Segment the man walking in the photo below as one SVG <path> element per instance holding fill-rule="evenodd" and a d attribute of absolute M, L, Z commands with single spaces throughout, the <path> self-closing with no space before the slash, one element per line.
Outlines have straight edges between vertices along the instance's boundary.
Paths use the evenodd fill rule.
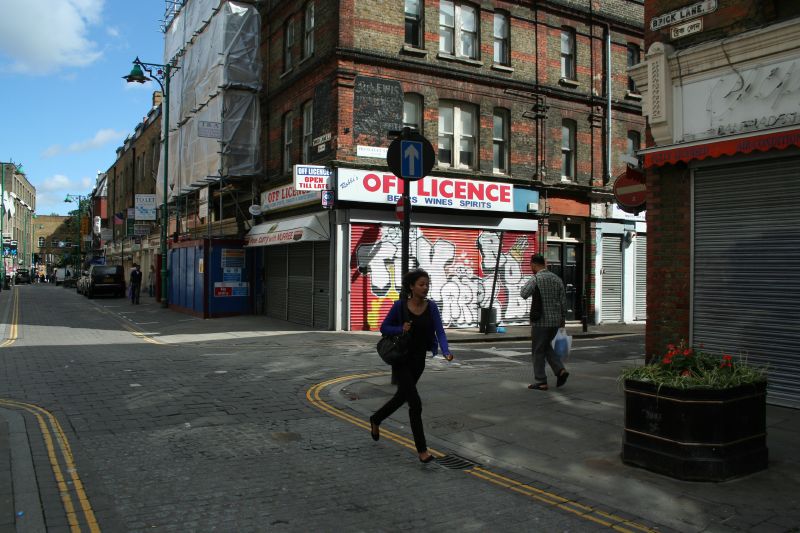
<path fill-rule="evenodd" d="M 523 287 L 520 292 L 520 296 L 525 299 L 533 296 L 531 307 L 532 348 L 533 370 L 534 380 L 527 388 L 537 390 L 548 390 L 545 360 L 549 364 L 557 379 L 557 387 L 564 385 L 569 375 L 562 362 L 551 346 L 551 342 L 557 333 L 559 328 L 565 325 L 566 310 L 567 306 L 565 290 L 563 282 L 558 276 L 547 269 L 544 257 L 540 254 L 531 256 L 531 266 L 534 274 Z"/>
<path fill-rule="evenodd" d="M 142 278 L 142 273 L 138 264 L 134 264 L 134 267 L 130 275 L 130 292 L 131 300 L 132 304 L 140 304 L 140 293 Z"/>

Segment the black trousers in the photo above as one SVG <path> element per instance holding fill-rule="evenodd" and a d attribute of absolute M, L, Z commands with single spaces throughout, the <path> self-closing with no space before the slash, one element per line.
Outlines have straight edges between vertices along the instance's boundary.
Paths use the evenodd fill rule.
<path fill-rule="evenodd" d="M 397 385 L 397 390 L 393 397 L 389 400 L 371 417 L 371 421 L 378 424 L 390 416 L 405 403 L 408 402 L 410 423 L 417 453 L 425 452 L 427 448 L 421 416 L 422 412 L 421 399 L 417 390 L 416 385 L 423 372 L 425 364 L 425 353 L 420 354 L 409 354 L 408 362 L 393 366 L 393 380 Z"/>

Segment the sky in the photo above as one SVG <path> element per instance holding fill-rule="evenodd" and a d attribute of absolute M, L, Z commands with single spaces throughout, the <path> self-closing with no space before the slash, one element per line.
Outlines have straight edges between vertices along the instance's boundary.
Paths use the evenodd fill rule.
<path fill-rule="evenodd" d="M 166 0 L 0 0 L 0 161 L 21 164 L 28 179 L 36 188 L 36 213 L 40 215 L 66 214 L 78 205 L 63 202 L 67 194 L 88 195 L 94 186 L 98 171 L 105 172 L 114 163 L 117 149 L 151 108 L 153 91 L 160 90 L 157 83 L 129 84 L 121 78 L 130 72 L 133 60 L 138 56 L 144 62 L 163 63 L 164 42 L 161 27 L 166 7 Z"/>

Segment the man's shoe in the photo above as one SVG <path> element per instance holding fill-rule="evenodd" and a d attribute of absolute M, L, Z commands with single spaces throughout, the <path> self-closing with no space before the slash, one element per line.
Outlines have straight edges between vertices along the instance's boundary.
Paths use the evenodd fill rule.
<path fill-rule="evenodd" d="M 557 377 L 557 381 L 556 386 L 559 387 L 563 386 L 566 382 L 568 377 L 569 377 L 569 372 L 568 372 L 564 369 L 562 369 L 562 370 Z"/>

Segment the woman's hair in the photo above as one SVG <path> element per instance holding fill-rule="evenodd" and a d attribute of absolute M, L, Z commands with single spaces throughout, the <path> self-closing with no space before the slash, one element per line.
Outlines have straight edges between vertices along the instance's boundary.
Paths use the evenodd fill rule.
<path fill-rule="evenodd" d="M 410 271 L 403 276 L 402 281 L 402 285 L 405 290 L 407 290 L 410 296 L 411 288 L 420 278 L 424 277 L 430 280 L 430 276 L 427 272 L 421 269 L 416 269 Z"/>

